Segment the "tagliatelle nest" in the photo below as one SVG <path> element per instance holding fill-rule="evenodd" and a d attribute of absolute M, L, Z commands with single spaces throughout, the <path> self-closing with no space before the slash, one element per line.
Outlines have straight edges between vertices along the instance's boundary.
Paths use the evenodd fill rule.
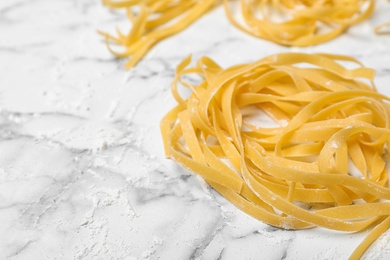
<path fill-rule="evenodd" d="M 118 1 L 108 0 L 103 0 L 104 4 L 111 8 L 125 9 L 128 17 L 132 24 L 131 30 L 127 33 L 122 33 L 119 29 L 116 36 L 100 32 L 106 39 L 107 45 L 111 52 L 119 58 L 130 57 L 125 68 L 131 68 L 136 65 L 149 50 L 160 41 L 185 29 L 202 16 L 215 7 L 223 4 L 228 19 L 238 28 L 254 36 L 286 46 L 307 46 L 319 44 L 330 40 L 341 34 L 350 26 L 365 20 L 372 14 L 375 4 L 374 0 L 275 0 L 238 0 L 234 1 L 222 0 L 122 0 Z M 110 42 L 125 47 L 123 52 L 114 51 L 111 47 Z M 234 14 L 232 10 L 240 10 L 241 20 Z"/>
<path fill-rule="evenodd" d="M 375 71 L 364 67 L 355 58 L 326 54 L 314 54 L 286 53 L 267 57 L 250 64 L 239 65 L 224 69 L 207 57 L 200 59 L 194 67 L 187 68 L 192 59 L 188 58 L 177 67 L 176 76 L 172 86 L 172 93 L 179 104 L 162 119 L 161 128 L 166 154 L 187 169 L 200 175 L 218 192 L 237 207 L 257 219 L 274 226 L 286 229 L 300 229 L 317 226 L 340 231 L 357 231 L 373 227 L 372 231 L 353 253 L 350 259 L 357 259 L 375 239 L 390 227 L 390 192 L 386 167 L 390 141 L 389 98 L 377 92 L 372 83 Z M 194 74 L 202 77 L 202 82 L 197 85 L 184 81 L 183 75 Z M 189 88 L 192 92 L 189 98 L 181 98 L 177 85 Z M 352 70 L 344 67 L 345 63 L 355 66 Z"/>

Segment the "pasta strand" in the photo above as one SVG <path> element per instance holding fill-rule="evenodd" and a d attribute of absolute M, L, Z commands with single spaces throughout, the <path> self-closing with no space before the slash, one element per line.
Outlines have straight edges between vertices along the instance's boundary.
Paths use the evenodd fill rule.
<path fill-rule="evenodd" d="M 371 232 L 352 254 L 350 259 L 358 259 L 375 239 L 390 227 L 390 191 L 386 166 L 390 135 L 390 98 L 377 92 L 373 84 L 374 72 L 351 57 L 326 54 L 281 53 L 267 57 L 252 63 L 238 65 L 224 69 L 208 58 L 202 58 L 190 69 L 191 56 L 184 60 L 176 69 L 176 76 L 172 86 L 172 93 L 178 104 L 161 120 L 161 129 L 166 155 L 187 169 L 200 175 L 217 191 L 238 208 L 255 218 L 271 225 L 285 229 L 303 229 L 317 226 L 339 231 L 356 232 L 375 226 Z M 203 79 L 198 85 L 184 81 L 184 76 L 191 73 L 197 73 Z M 182 98 L 177 89 L 181 86 L 191 89 L 193 93 L 187 98 Z M 340 61 L 352 63 L 356 68 L 345 68 Z M 305 63 L 309 64 L 310 68 L 301 65 Z"/>
<path fill-rule="evenodd" d="M 183 31 L 198 19 L 218 5 L 223 5 L 227 17 L 231 23 L 239 29 L 253 36 L 279 44 L 287 46 L 309 46 L 324 43 L 340 35 L 351 26 L 369 18 L 372 14 L 375 7 L 375 0 L 352 0 L 348 1 L 330 0 L 303 1 L 289 0 L 253 0 L 249 1 L 245 0 L 144 0 L 102 0 L 105 6 L 115 9 L 125 9 L 132 26 L 128 33 L 123 33 L 117 30 L 117 37 L 104 32 L 99 32 L 106 40 L 106 44 L 110 52 L 119 58 L 129 57 L 129 61 L 124 66 L 129 69 L 135 66 L 146 54 L 151 48 L 164 39 Z M 110 44 L 122 46 L 125 51 L 119 52 L 114 50 Z M 384 34 L 385 24 L 376 28 L 377 34 Z M 232 11 L 241 10 L 240 14 Z M 242 21 L 238 21 L 241 14 Z"/>

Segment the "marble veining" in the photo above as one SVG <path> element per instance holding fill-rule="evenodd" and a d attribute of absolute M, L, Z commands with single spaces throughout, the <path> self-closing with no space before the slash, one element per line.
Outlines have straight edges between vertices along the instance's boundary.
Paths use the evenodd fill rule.
<path fill-rule="evenodd" d="M 253 61 L 264 56 L 279 52 L 300 51 L 309 53 L 327 52 L 351 55 L 377 70 L 376 84 L 380 92 L 389 95 L 390 37 L 373 35 L 372 27 L 389 20 L 390 4 L 383 0 L 378 0 L 378 7 L 371 19 L 352 28 L 342 37 L 319 46 L 304 48 L 287 48 L 254 38 L 239 31 L 228 22 L 221 7 L 212 11 L 185 31 L 163 42 L 153 49 L 135 69 L 128 71 L 121 69 L 125 61 L 113 58 L 96 30 L 113 31 L 117 25 L 128 29 L 128 24 L 122 12 L 108 10 L 97 0 L 2 0 L 0 6 L 0 259 L 222 259 L 346 259 L 363 238 L 367 232 L 355 234 L 329 231 L 319 228 L 301 231 L 289 231 L 273 228 L 250 217 L 238 210 L 204 183 L 201 178 L 183 169 L 164 157 L 159 130 L 160 119 L 174 104 L 169 87 L 177 64 L 191 52 L 195 59 L 207 55 L 226 67 L 234 64 Z M 390 259 L 390 233 L 386 232 L 365 254 L 364 259 Z"/>

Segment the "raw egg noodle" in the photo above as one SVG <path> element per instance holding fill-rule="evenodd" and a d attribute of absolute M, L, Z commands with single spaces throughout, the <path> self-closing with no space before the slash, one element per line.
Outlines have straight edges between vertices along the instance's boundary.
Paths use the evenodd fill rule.
<path fill-rule="evenodd" d="M 243 22 L 239 22 L 234 17 L 230 9 L 228 0 L 223 0 L 228 19 L 238 28 L 250 34 L 282 45 L 291 46 L 307 46 L 319 44 L 330 40 L 336 37 L 342 33 L 350 26 L 366 19 L 372 14 L 375 4 L 374 0 L 357 0 L 339 1 L 335 0 L 299 1 L 294 0 L 256 1 L 251 1 L 237 0 L 232 2 L 239 2 L 241 11 L 241 15 Z M 277 16 L 284 18 L 283 21 L 274 22 L 273 16 Z"/>
<path fill-rule="evenodd" d="M 108 0 L 103 0 L 104 5 L 110 8 L 118 9 L 125 9 L 132 26 L 128 33 L 123 33 L 118 28 L 116 36 L 103 32 L 98 32 L 105 37 L 108 49 L 119 58 L 129 57 L 129 61 L 125 64 L 125 68 L 132 68 L 143 58 L 152 47 L 162 40 L 178 33 L 185 29 L 207 12 L 219 5 L 223 5 L 229 20 L 238 28 L 254 36 L 287 46 L 307 46 L 319 44 L 330 40 L 341 34 L 350 26 L 368 18 L 374 10 L 374 0 L 317 0 L 313 1 L 299 0 L 238 0 L 234 1 L 222 0 L 122 0 L 118 1 Z M 116 51 L 111 47 L 112 43 L 126 48 L 123 52 Z M 241 18 L 232 10 L 241 10 Z M 377 32 L 382 32 L 383 27 L 379 27 Z"/>
<path fill-rule="evenodd" d="M 129 69 L 135 66 L 146 54 L 152 47 L 162 40 L 178 33 L 186 28 L 215 6 L 218 1 L 214 0 L 125 0 L 121 1 L 103 0 L 103 4 L 111 8 L 118 8 L 125 9 L 132 26 L 128 33 L 123 33 L 117 28 L 117 35 L 113 36 L 107 33 L 98 31 L 106 38 L 106 44 L 108 48 L 113 54 L 119 58 L 130 57 L 124 67 Z M 116 51 L 111 48 L 110 43 L 113 43 L 125 47 L 125 51 L 121 52 Z"/>
<path fill-rule="evenodd" d="M 285 229 L 301 229 L 318 226 L 333 230 L 355 232 L 370 228 L 370 233 L 352 254 L 350 259 L 358 259 L 364 252 L 390 225 L 390 192 L 386 165 L 389 154 L 390 136 L 390 98 L 377 92 L 373 83 L 374 71 L 365 67 L 352 57 L 326 54 L 284 53 L 270 56 L 253 63 L 239 65 L 224 69 L 207 57 L 201 58 L 194 67 L 188 67 L 191 62 L 191 56 L 184 60 L 176 69 L 176 75 L 172 85 L 172 93 L 178 104 L 160 121 L 166 156 L 174 160 L 185 168 L 200 175 L 218 192 L 237 207 L 253 217 L 271 225 Z M 201 76 L 202 82 L 195 85 L 185 81 L 182 76 L 193 74 Z M 188 98 L 181 97 L 178 87 L 185 87 L 192 91 Z"/>
<path fill-rule="evenodd" d="M 382 24 L 376 27 L 374 31 L 375 31 L 376 34 L 381 35 L 390 35 L 390 23 L 385 23 L 383 24 Z"/>

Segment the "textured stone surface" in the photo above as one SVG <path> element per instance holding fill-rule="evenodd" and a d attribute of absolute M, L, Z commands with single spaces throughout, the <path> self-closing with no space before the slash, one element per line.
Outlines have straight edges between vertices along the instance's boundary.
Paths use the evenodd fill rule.
<path fill-rule="evenodd" d="M 191 52 L 196 60 L 206 54 L 225 67 L 242 62 L 249 62 L 274 53 L 292 51 L 337 53 L 351 55 L 377 70 L 377 86 L 380 92 L 390 95 L 390 37 L 378 37 L 373 34 L 373 26 L 389 20 L 390 4 L 381 1 L 372 19 L 350 29 L 347 34 L 331 42 L 319 46 L 306 48 L 285 48 L 247 35 L 239 31 L 228 22 L 221 8 L 214 10 L 182 33 L 166 40 L 153 49 L 135 69 L 128 71 L 122 69 L 123 61 L 114 60 L 96 30 L 113 31 L 116 25 L 127 27 L 128 23 L 121 12 L 108 11 L 96 0 L 2 0 L 0 7 L 0 259 L 256 259 L 346 259 L 367 233 L 350 234 L 319 229 L 300 231 L 286 231 L 273 228 L 255 220 L 238 210 L 206 185 L 201 179 L 164 158 L 159 129 L 159 120 L 174 104 L 169 88 L 175 66 Z M 389 233 L 377 241 L 364 257 L 368 259 L 390 259 Z"/>

